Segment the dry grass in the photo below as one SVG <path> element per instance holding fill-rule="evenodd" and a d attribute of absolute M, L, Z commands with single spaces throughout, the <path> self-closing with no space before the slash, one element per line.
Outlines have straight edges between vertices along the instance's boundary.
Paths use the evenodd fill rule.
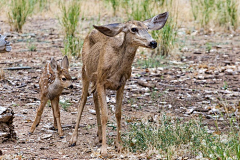
<path fill-rule="evenodd" d="M 116 16 L 114 16 L 114 11 L 110 4 L 104 1 L 94 0 L 89 0 L 87 1 L 81 1 L 81 8 L 82 14 L 81 16 L 84 20 L 91 21 L 90 23 L 96 23 L 100 21 L 105 21 L 101 23 L 106 23 L 120 21 L 125 21 L 129 19 L 129 14 L 131 14 L 131 7 L 129 7 L 129 11 L 126 12 L 125 6 L 121 4 L 116 11 Z M 153 15 L 163 12 L 168 11 L 172 13 L 176 13 L 178 15 L 177 22 L 178 27 L 193 28 L 191 27 L 199 28 L 200 26 L 198 21 L 194 21 L 193 15 L 191 9 L 191 5 L 189 0 L 172 0 L 172 4 L 178 5 L 177 11 L 175 6 L 171 7 L 166 6 L 162 7 L 158 5 L 153 6 L 153 8 L 149 9 L 150 14 Z M 59 16 L 60 10 L 58 6 L 59 0 L 51 0 L 48 5 L 49 5 L 48 9 L 44 10 L 44 12 L 40 11 L 39 8 L 35 8 L 33 18 L 41 17 L 42 18 L 56 18 L 58 14 Z M 5 7 L 1 11 L 0 19 L 6 21 L 8 20 L 6 15 L 9 9 L 9 5 L 10 1 L 3 0 L 0 2 L 1 8 Z M 219 24 L 214 23 L 216 16 L 221 14 L 216 13 L 210 18 L 209 27 L 212 28 L 222 30 L 223 27 L 219 26 Z M 240 6 L 238 1 L 237 6 L 239 16 Z M 138 0 L 129 0 L 129 2 L 133 2 L 134 5 Z M 152 7 L 151 2 L 148 2 L 148 5 Z M 238 16 L 238 22 L 240 22 L 240 17 Z M 169 3 L 171 1 L 164 1 Z M 123 0 L 120 0 L 120 2 L 123 2 Z"/>

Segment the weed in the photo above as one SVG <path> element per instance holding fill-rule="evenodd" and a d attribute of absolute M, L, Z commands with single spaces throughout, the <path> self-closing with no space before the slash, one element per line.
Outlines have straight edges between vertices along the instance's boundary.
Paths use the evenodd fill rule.
<path fill-rule="evenodd" d="M 239 9 L 237 0 L 192 0 L 190 1 L 191 5 L 191 8 L 194 19 L 195 20 L 199 21 L 201 25 L 201 27 L 205 28 L 208 27 L 208 26 L 211 21 L 216 23 L 217 22 L 219 26 L 228 26 L 226 27 L 232 26 L 234 30 L 235 28 L 236 30 L 239 25 L 238 22 L 239 17 L 238 16 L 238 9 Z"/>
<path fill-rule="evenodd" d="M 234 129 L 233 125 L 230 126 L 231 130 L 227 133 L 231 133 L 229 135 L 213 134 L 208 133 L 209 130 L 207 126 L 203 126 L 201 120 L 191 120 L 188 122 L 183 122 L 179 119 L 174 120 L 166 116 L 162 116 L 158 122 L 152 123 L 144 124 L 140 122 L 134 122 L 128 123 L 129 130 L 124 134 L 123 139 L 124 145 L 129 151 L 134 152 L 145 152 L 153 148 L 159 152 L 158 154 L 165 155 L 165 157 L 172 157 L 174 153 L 177 153 L 176 149 L 183 150 L 187 150 L 192 157 L 196 157 L 199 153 L 202 154 L 203 158 L 218 159 L 229 159 L 227 158 L 237 159 L 239 156 L 240 147 L 238 135 L 238 130 Z M 175 148 L 175 151 L 176 152 L 172 152 L 171 148 Z"/>
<path fill-rule="evenodd" d="M 59 19 L 59 21 L 62 27 L 64 28 L 65 36 L 66 37 L 70 36 L 75 37 L 75 35 L 76 29 L 79 23 L 79 17 L 81 12 L 80 8 L 80 4 L 77 0 L 72 0 L 68 6 L 66 6 L 66 3 L 62 2 L 59 4 L 62 15 L 61 16 Z"/>
<path fill-rule="evenodd" d="M 38 6 L 40 11 L 47 10 L 49 9 L 50 3 L 48 0 L 39 0 L 38 2 Z"/>
<path fill-rule="evenodd" d="M 67 100 L 65 101 L 59 101 L 59 102 L 62 107 L 64 111 L 67 111 L 67 108 L 72 104 L 68 102 L 70 101 Z"/>
<path fill-rule="evenodd" d="M 22 32 L 22 28 L 25 23 L 28 16 L 32 13 L 34 8 L 35 2 L 34 0 L 12 0 L 10 6 L 10 11 L 8 13 L 9 24 L 11 25 L 12 29 L 18 32 Z"/>
<path fill-rule="evenodd" d="M 141 0 L 139 1 L 131 1 L 130 5 L 131 9 L 131 13 L 129 18 L 128 16 L 129 19 L 140 20 L 138 21 L 143 20 L 148 19 L 148 18 L 153 16 L 152 13 L 151 11 L 150 13 L 153 3 L 149 3 L 149 1 L 147 0 Z"/>
<path fill-rule="evenodd" d="M 225 26 L 230 27 L 228 26 L 229 24 L 234 27 L 233 28 L 234 30 L 237 29 L 238 25 L 238 5 L 237 0 L 220 0 L 216 2 L 217 15 L 217 19 L 220 26 Z"/>
<path fill-rule="evenodd" d="M 224 81 L 223 85 L 223 89 L 226 90 L 228 89 L 228 85 L 226 81 Z"/>
<path fill-rule="evenodd" d="M 118 0 L 106 0 L 109 4 L 110 2 L 114 12 L 114 16 L 116 16 L 116 12 L 118 7 L 119 7 L 120 3 Z"/>
<path fill-rule="evenodd" d="M 165 57 L 160 55 L 152 55 L 152 57 L 147 58 L 137 59 L 136 66 L 136 67 L 147 68 L 156 68 L 162 65 L 161 62 Z"/>
<path fill-rule="evenodd" d="M 79 37 L 76 36 L 76 30 L 78 26 L 79 22 L 79 17 L 81 12 L 80 7 L 80 2 L 76 0 L 73 0 L 68 6 L 67 8 L 66 5 L 64 2 L 60 2 L 60 7 L 62 14 L 61 18 L 59 18 L 59 21 L 61 25 L 64 29 L 65 34 L 64 43 L 64 47 L 63 54 L 66 55 L 70 56 L 79 57 L 80 53 L 83 44 L 83 40 L 82 42 Z"/>
<path fill-rule="evenodd" d="M 206 45 L 206 52 L 209 53 L 210 53 L 211 49 L 212 49 L 212 45 L 211 44 L 207 42 Z"/>
<path fill-rule="evenodd" d="M 28 47 L 29 51 L 33 51 L 31 52 L 36 51 L 37 51 L 36 45 L 31 43 L 31 45 L 30 43 Z"/>
<path fill-rule="evenodd" d="M 67 36 L 64 40 L 64 47 L 63 54 L 66 55 L 70 56 L 70 55 L 78 58 L 80 55 L 81 49 L 83 45 L 83 40 L 79 39 L 81 38 L 75 37 L 74 37 L 70 35 L 71 36 Z"/>

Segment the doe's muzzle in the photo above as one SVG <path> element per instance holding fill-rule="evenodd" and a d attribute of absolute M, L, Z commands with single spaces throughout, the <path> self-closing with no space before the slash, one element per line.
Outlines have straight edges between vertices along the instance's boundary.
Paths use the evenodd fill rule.
<path fill-rule="evenodd" d="M 157 46 L 157 42 L 155 41 L 151 41 L 149 45 L 151 48 L 155 49 Z"/>

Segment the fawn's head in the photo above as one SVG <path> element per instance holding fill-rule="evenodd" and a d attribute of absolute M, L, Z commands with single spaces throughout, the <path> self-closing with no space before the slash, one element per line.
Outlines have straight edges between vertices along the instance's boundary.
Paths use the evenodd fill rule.
<path fill-rule="evenodd" d="M 73 88 L 72 81 L 71 81 L 72 79 L 70 75 L 68 70 L 69 68 L 69 62 L 67 56 L 64 56 L 64 57 L 61 62 L 61 66 L 58 65 L 56 61 L 52 57 L 51 60 L 50 65 L 55 74 L 55 78 L 53 84 L 57 84 L 59 86 L 63 88 Z"/>
<path fill-rule="evenodd" d="M 148 32 L 148 30 L 158 30 L 164 27 L 168 17 L 168 12 L 165 12 L 154 17 L 146 20 L 144 21 L 129 21 L 125 23 L 117 23 L 100 26 L 94 26 L 95 30 L 96 29 L 107 36 L 113 37 L 120 33 L 120 32 L 124 32 L 125 33 L 125 37 L 129 44 L 135 46 L 141 46 L 143 47 L 155 49 L 157 47 L 157 43 L 151 36 Z"/>

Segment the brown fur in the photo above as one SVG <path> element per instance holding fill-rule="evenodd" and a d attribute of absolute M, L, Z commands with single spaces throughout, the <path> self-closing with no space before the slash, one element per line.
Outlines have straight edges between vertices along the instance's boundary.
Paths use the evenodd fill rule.
<path fill-rule="evenodd" d="M 36 127 L 40 122 L 42 113 L 45 106 L 49 98 L 51 101 L 51 105 L 53 110 L 54 122 L 54 128 L 58 130 L 59 136 L 63 136 L 63 133 L 60 121 L 59 98 L 64 88 L 71 86 L 71 77 L 68 71 L 68 66 L 69 66 L 67 57 L 65 56 L 62 61 L 62 66 L 60 67 L 53 58 L 51 62 L 46 65 L 41 76 L 39 83 L 40 91 L 41 103 L 38 109 L 37 114 L 35 120 L 32 125 L 29 133 L 33 133 Z"/>
<path fill-rule="evenodd" d="M 108 120 L 108 115 L 106 97 L 106 89 L 117 90 L 116 103 L 116 111 L 115 115 L 117 120 L 117 136 L 116 145 L 118 150 L 121 151 L 121 140 L 120 136 L 121 120 L 121 110 L 124 87 L 126 82 L 130 77 L 132 71 L 131 67 L 137 50 L 139 46 L 150 48 L 156 48 L 156 43 L 146 30 L 150 27 L 159 29 L 163 27 L 168 17 L 168 12 L 154 17 L 153 18 L 143 22 L 137 21 L 130 21 L 122 24 L 116 23 L 103 26 L 94 26 L 97 30 L 94 29 L 84 40 L 82 55 L 83 59 L 82 76 L 83 87 L 81 99 L 79 106 L 77 121 L 70 143 L 72 145 L 76 144 L 78 133 L 78 129 L 83 109 L 87 99 L 89 84 L 92 83 L 92 90 L 95 106 L 97 116 L 98 130 L 99 141 L 102 142 L 101 154 L 105 157 L 107 156 L 106 133 L 106 124 Z M 121 32 L 125 33 L 123 39 L 114 36 Z M 100 113 L 99 106 L 101 110 L 101 119 L 100 117 Z M 137 28 L 137 32 L 133 30 Z"/>

